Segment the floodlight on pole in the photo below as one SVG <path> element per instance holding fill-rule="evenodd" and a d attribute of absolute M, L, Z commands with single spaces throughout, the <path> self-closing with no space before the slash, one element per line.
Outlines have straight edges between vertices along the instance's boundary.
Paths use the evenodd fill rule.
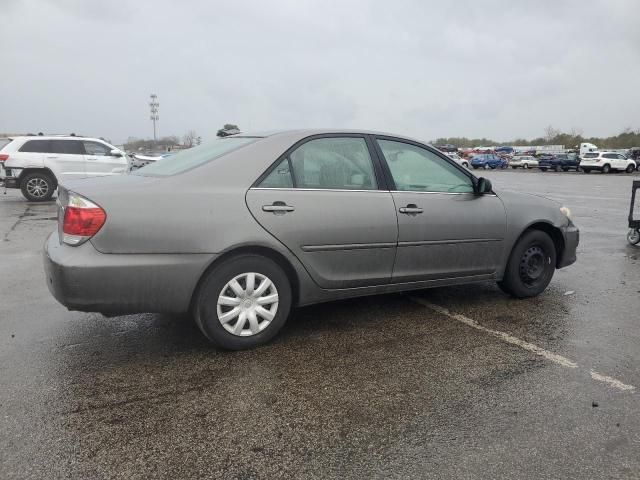
<path fill-rule="evenodd" d="M 150 97 L 151 101 L 149 102 L 150 110 L 150 118 L 153 122 L 153 134 L 154 142 L 157 141 L 156 122 L 159 121 L 159 105 L 158 98 L 156 94 L 151 94 Z"/>

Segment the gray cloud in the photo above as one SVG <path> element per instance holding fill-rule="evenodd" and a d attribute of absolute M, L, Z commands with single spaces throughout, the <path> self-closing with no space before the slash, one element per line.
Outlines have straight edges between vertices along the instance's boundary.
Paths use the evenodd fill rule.
<path fill-rule="evenodd" d="M 447 2 L 407 1 L 332 1 L 231 2 L 148 0 L 127 1 L 75 0 L 39 0 L 28 2 L 9 1 L 0 8 L 0 59 L 2 84 L 0 91 L 0 131 L 78 132 L 122 141 L 128 136 L 151 136 L 146 99 L 151 92 L 160 95 L 160 134 L 181 134 L 192 128 L 209 138 L 222 123 L 232 121 L 249 130 L 316 126 L 367 128 L 403 133 L 425 139 L 451 135 L 482 136 L 504 139 L 539 136 L 548 123 L 563 129 L 580 128 L 588 135 L 611 135 L 628 126 L 639 128 L 637 83 L 640 76 L 640 3 L 634 0 L 606 1 L 469 1 Z"/>

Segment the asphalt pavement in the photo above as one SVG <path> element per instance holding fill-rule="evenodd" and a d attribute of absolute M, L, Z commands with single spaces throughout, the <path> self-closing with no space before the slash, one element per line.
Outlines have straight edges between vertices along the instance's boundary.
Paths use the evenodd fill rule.
<path fill-rule="evenodd" d="M 44 282 L 41 249 L 47 234 L 56 227 L 54 203 L 29 204 L 15 190 L 0 196 L 0 479 L 202 478 L 227 479 L 324 478 L 562 479 L 640 478 L 640 249 L 627 245 L 625 238 L 632 178 L 640 176 L 511 171 L 486 172 L 496 189 L 524 191 L 548 196 L 569 206 L 582 233 L 577 264 L 557 272 L 546 293 L 531 300 L 513 300 L 489 283 L 343 301 L 298 309 L 273 343 L 248 352 L 222 352 L 210 347 L 187 317 L 147 314 L 111 318 L 66 310 L 51 297 Z"/>

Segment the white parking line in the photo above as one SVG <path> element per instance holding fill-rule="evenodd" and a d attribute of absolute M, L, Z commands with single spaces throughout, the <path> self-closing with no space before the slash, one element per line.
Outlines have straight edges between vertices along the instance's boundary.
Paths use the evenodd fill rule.
<path fill-rule="evenodd" d="M 494 336 L 504 341 L 543 357 L 555 363 L 567 368 L 580 368 L 577 363 L 563 356 L 554 353 L 501 331 L 491 329 L 483 326 L 474 320 L 463 315 L 450 312 L 448 309 L 420 298 L 410 297 L 413 301 L 422 305 L 434 311 L 478 330 Z M 590 375 L 592 379 L 605 383 L 617 389 L 624 391 L 634 391 L 635 387 L 624 383 L 614 378 L 600 374 L 594 370 L 590 370 Z"/>

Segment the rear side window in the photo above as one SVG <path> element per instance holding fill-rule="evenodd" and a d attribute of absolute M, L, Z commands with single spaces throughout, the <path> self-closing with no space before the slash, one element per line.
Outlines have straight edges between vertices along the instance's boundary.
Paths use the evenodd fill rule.
<path fill-rule="evenodd" d="M 74 154 L 79 155 L 83 153 L 80 141 L 72 140 L 50 140 L 50 153 L 69 154 Z"/>
<path fill-rule="evenodd" d="M 363 190 L 376 190 L 377 186 L 372 161 L 364 138 L 346 137 L 342 138 L 322 138 L 308 141 L 293 152 L 290 156 L 296 187 L 301 188 Z"/>
<path fill-rule="evenodd" d="M 52 153 L 50 150 L 50 140 L 28 140 L 19 150 L 20 152 L 37 153 Z"/>
<path fill-rule="evenodd" d="M 583 156 L 583 158 L 597 158 L 599 154 L 597 153 L 585 153 Z"/>
<path fill-rule="evenodd" d="M 615 154 L 603 154 L 603 158 L 612 159 L 616 159 L 617 157 L 617 155 Z"/>
<path fill-rule="evenodd" d="M 354 190 L 373 190 L 377 188 L 373 165 L 366 142 L 364 138 L 352 137 L 333 137 L 310 140 L 297 149 L 288 157 L 281 161 L 258 186 L 264 188 L 293 188 L 295 179 L 295 188 Z"/>
<path fill-rule="evenodd" d="M 264 188 L 292 188 L 293 186 L 291 173 L 289 163 L 289 159 L 285 158 L 260 184 L 259 187 Z"/>

